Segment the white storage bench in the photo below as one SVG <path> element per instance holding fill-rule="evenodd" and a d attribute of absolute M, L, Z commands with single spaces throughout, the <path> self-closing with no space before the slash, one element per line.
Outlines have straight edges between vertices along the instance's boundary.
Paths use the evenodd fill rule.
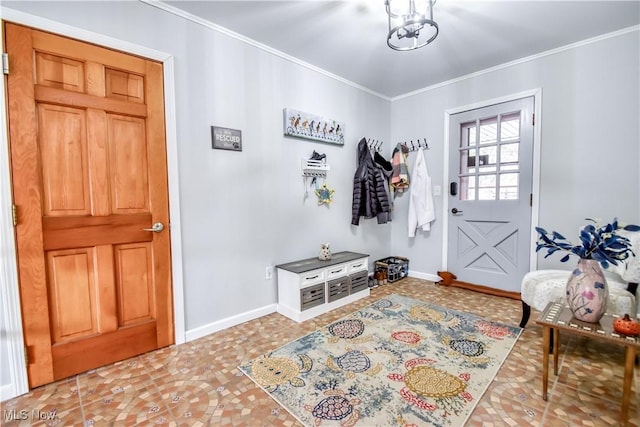
<path fill-rule="evenodd" d="M 317 258 L 313 258 L 277 265 L 278 299 L 278 312 L 298 322 L 304 321 L 369 295 L 368 280 L 368 255 L 359 253 L 345 251 L 333 254 L 331 259 L 327 261 L 322 261 Z"/>

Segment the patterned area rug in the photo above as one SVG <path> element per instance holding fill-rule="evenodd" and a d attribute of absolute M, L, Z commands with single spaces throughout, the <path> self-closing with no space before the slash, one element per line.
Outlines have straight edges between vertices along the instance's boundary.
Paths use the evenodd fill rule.
<path fill-rule="evenodd" d="M 306 426 L 461 426 L 466 420 L 496 374 L 521 332 L 519 327 L 488 321 L 476 316 L 397 295 L 392 295 L 327 326 L 240 366 L 241 370 Z"/>

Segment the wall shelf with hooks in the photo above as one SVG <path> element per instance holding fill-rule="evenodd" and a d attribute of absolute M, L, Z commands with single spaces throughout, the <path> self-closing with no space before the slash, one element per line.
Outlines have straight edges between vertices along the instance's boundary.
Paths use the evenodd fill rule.
<path fill-rule="evenodd" d="M 316 160 L 302 159 L 302 175 L 305 177 L 326 178 L 327 173 L 330 169 L 330 166 L 326 164 L 323 160 Z"/>

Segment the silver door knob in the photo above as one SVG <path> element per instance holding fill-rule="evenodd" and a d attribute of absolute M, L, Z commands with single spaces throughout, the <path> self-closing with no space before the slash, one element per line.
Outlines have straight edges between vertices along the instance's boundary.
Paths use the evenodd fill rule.
<path fill-rule="evenodd" d="M 152 228 L 145 228 L 142 230 L 147 231 L 154 232 L 158 233 L 164 230 L 164 226 L 161 222 L 157 222 L 152 225 Z"/>
<path fill-rule="evenodd" d="M 462 213 L 463 212 L 462 210 L 458 210 L 458 209 L 454 207 L 454 208 L 451 209 L 451 213 L 454 214 Z"/>

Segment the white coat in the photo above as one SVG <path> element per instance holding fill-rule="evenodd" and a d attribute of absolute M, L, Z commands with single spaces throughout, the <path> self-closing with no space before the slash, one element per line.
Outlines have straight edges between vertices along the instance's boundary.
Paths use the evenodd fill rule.
<path fill-rule="evenodd" d="M 432 189 L 432 182 L 428 172 L 423 150 L 418 150 L 416 159 L 411 178 L 410 196 L 408 218 L 408 237 L 415 237 L 416 230 L 419 226 L 424 231 L 429 231 L 431 222 L 435 220 L 435 212 Z"/>

